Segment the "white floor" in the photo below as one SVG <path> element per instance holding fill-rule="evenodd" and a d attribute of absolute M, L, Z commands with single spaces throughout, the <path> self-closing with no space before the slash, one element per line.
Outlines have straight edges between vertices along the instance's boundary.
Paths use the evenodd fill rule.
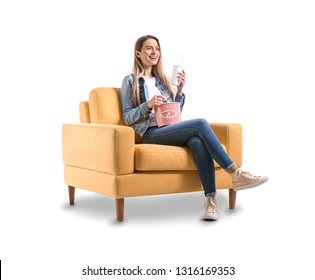
<path fill-rule="evenodd" d="M 227 191 L 219 191 L 218 195 L 221 217 L 217 222 L 206 222 L 202 220 L 204 198 L 202 193 L 134 198 L 125 199 L 125 220 L 122 224 L 115 220 L 115 205 L 113 199 L 81 190 L 76 192 L 76 206 L 68 206 L 67 189 L 61 182 L 53 184 L 48 182 L 36 187 L 28 185 L 24 186 L 25 190 L 19 193 L 13 190 L 7 191 L 10 201 L 5 204 L 6 213 L 2 212 L 1 239 L 1 254 L 3 275 L 8 275 L 8 279 L 15 279 L 31 274 L 33 279 L 41 279 L 44 274 L 46 279 L 56 279 L 61 275 L 66 279 L 82 279 L 88 277 L 82 275 L 82 269 L 103 267 L 112 268 L 134 268 L 139 265 L 142 269 L 153 268 L 167 269 L 167 275 L 161 279 L 174 279 L 177 267 L 210 267 L 214 266 L 235 267 L 236 274 L 230 279 L 265 279 L 272 274 L 275 278 L 300 277 L 305 280 L 313 273 L 311 267 L 312 258 L 306 258 L 305 254 L 311 254 L 314 247 L 314 221 L 312 217 L 312 202 L 305 190 L 293 195 L 288 181 L 281 182 L 281 178 L 271 176 L 270 182 L 257 188 L 238 192 L 237 197 L 237 208 L 229 211 Z"/>

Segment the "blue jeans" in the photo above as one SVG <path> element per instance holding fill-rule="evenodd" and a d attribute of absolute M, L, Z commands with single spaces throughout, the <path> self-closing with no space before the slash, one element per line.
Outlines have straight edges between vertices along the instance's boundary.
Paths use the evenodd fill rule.
<path fill-rule="evenodd" d="M 206 196 L 213 196 L 216 192 L 214 159 L 223 169 L 227 170 L 236 164 L 228 157 L 221 144 L 206 120 L 202 119 L 193 119 L 162 127 L 149 127 L 142 137 L 143 143 L 182 146 L 187 146 L 191 151 L 194 157 L 202 185 Z"/>

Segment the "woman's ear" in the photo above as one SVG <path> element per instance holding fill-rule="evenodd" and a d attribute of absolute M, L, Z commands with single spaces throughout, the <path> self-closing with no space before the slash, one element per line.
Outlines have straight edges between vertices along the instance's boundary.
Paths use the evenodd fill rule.
<path fill-rule="evenodd" d="M 136 52 L 136 56 L 139 57 L 140 57 L 140 54 L 137 50 Z"/>

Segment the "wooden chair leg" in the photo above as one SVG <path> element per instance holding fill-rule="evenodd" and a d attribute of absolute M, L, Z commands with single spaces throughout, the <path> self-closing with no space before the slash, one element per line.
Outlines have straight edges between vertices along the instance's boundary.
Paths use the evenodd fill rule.
<path fill-rule="evenodd" d="M 69 186 L 68 185 L 69 200 L 70 205 L 74 205 L 75 195 L 75 187 Z"/>
<path fill-rule="evenodd" d="M 235 209 L 236 199 L 236 194 L 237 192 L 232 189 L 229 189 L 229 209 Z"/>
<path fill-rule="evenodd" d="M 116 198 L 116 217 L 119 222 L 122 222 L 124 218 L 124 198 Z"/>

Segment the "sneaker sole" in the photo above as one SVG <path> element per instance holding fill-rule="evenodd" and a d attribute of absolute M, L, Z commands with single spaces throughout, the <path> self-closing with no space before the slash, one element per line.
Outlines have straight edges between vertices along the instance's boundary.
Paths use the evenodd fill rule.
<path fill-rule="evenodd" d="M 235 187 L 233 187 L 233 190 L 236 191 L 247 189 L 259 186 L 264 183 L 268 181 L 269 179 L 269 178 L 265 176 L 266 177 L 262 177 L 261 180 L 260 180 L 257 182 L 252 184 L 246 185 Z"/>
<path fill-rule="evenodd" d="M 205 216 L 204 215 L 203 220 L 208 221 L 215 221 L 219 219 L 219 216 L 215 217 L 214 216 L 210 217 L 209 216 Z"/>

